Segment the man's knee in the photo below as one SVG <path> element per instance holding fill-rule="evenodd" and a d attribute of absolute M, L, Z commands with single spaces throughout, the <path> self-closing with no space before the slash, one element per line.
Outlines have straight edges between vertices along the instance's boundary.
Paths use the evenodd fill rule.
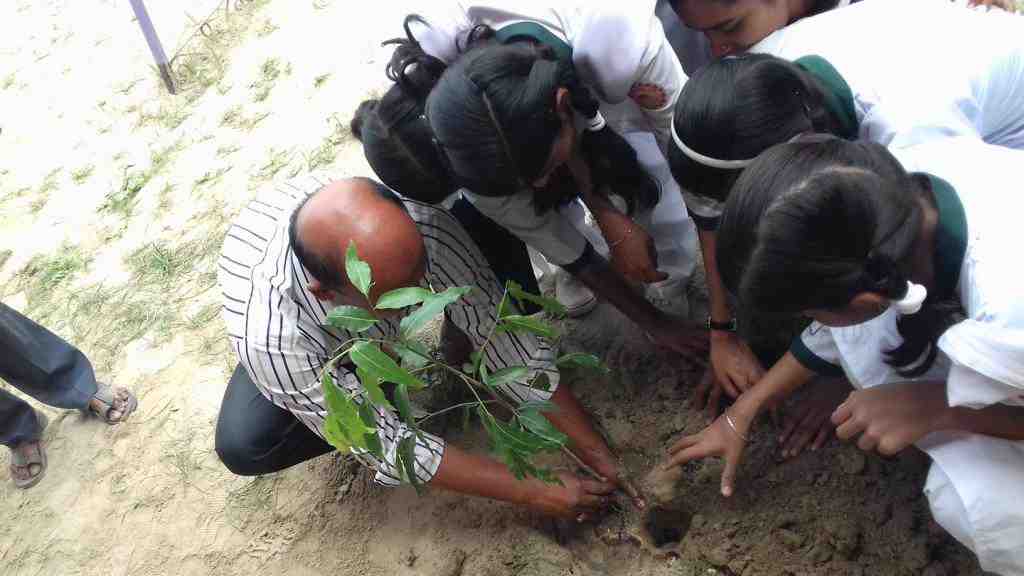
<path fill-rule="evenodd" d="M 232 423 L 230 414 L 225 414 L 222 407 L 222 412 L 218 420 L 215 437 L 215 450 L 219 458 L 228 470 L 237 475 L 244 476 L 254 476 L 263 473 L 258 464 L 258 453 L 257 449 L 246 435 L 245 430 Z"/>

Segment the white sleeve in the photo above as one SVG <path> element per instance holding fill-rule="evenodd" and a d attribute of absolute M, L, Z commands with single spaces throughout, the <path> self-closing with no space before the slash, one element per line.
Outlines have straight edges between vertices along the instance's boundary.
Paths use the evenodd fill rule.
<path fill-rule="evenodd" d="M 438 58 L 449 64 L 455 60 L 459 54 L 459 46 L 464 45 L 466 36 L 473 26 L 460 2 L 448 0 L 433 0 L 423 4 L 422 8 L 417 7 L 417 12 L 427 23 L 413 22 L 409 26 L 414 37 L 426 53 Z"/>
<path fill-rule="evenodd" d="M 662 24 L 652 10 L 641 10 L 629 3 L 615 3 L 614 7 L 596 9 L 589 12 L 577 35 L 572 39 L 574 63 L 578 71 L 597 91 L 600 98 L 611 104 L 617 104 L 629 98 L 635 102 L 645 115 L 663 152 L 667 149 L 674 106 L 686 78 L 677 56 L 666 38 Z"/>
<path fill-rule="evenodd" d="M 994 325 L 990 323 L 967 319 L 949 328 L 939 339 L 939 348 L 953 361 L 947 383 L 948 398 L 950 406 L 965 406 L 976 408 L 996 403 L 1011 403 L 1020 404 L 1024 394 L 1024 330 Z"/>
<path fill-rule="evenodd" d="M 532 201 L 532 191 L 522 191 L 512 196 L 500 197 L 482 196 L 463 190 L 463 194 L 479 211 L 504 227 L 521 240 L 545 256 L 548 261 L 561 267 L 573 263 L 583 255 L 587 245 L 586 239 L 564 216 L 554 209 L 542 214 L 537 214 Z"/>
<path fill-rule="evenodd" d="M 812 322 L 794 342 L 789 350 L 800 363 L 813 372 L 826 376 L 843 376 L 843 370 L 840 364 L 840 354 L 830 328 L 817 322 Z"/>

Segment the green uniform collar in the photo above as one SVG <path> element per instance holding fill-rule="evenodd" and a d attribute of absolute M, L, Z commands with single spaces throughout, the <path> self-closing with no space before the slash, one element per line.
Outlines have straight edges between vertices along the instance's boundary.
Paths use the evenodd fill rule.
<path fill-rule="evenodd" d="M 839 123 L 840 137 L 848 140 L 852 140 L 857 138 L 859 128 L 852 91 L 847 83 L 835 68 L 825 59 L 816 55 L 809 55 L 797 59 L 793 62 L 816 78 L 824 90 L 824 105 L 832 115 Z"/>
<path fill-rule="evenodd" d="M 952 298 L 956 290 L 967 246 L 967 224 L 965 211 L 956 191 L 950 183 L 933 175 L 925 174 L 930 182 L 937 209 L 939 213 L 935 239 L 935 278 L 937 297 L 941 299 Z"/>
<path fill-rule="evenodd" d="M 568 64 L 572 64 L 572 47 L 557 37 L 546 28 L 534 22 L 520 22 L 503 27 L 495 32 L 495 38 L 503 44 L 508 44 L 525 38 L 548 47 L 552 49 L 559 60 Z"/>

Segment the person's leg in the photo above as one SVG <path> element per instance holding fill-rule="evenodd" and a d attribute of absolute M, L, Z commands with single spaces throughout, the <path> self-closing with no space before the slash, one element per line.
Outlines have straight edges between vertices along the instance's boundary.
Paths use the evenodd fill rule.
<path fill-rule="evenodd" d="M 509 280 L 517 282 L 527 292 L 539 294 L 540 290 L 526 246 L 521 240 L 475 208 L 472 203 L 463 198 L 458 198 L 451 207 L 450 212 L 460 223 L 477 245 L 497 277 L 503 288 Z M 533 304 L 524 305 L 524 313 L 531 314 L 540 311 L 539 307 Z"/>
<path fill-rule="evenodd" d="M 5 305 L 0 303 L 0 363 L 0 377 L 19 390 L 48 405 L 68 409 L 85 409 L 97 391 L 97 385 L 91 364 L 79 350 L 45 328 Z"/>
<path fill-rule="evenodd" d="M 215 438 L 215 449 L 222 462 L 233 473 L 243 476 L 253 476 L 276 472 L 332 451 L 333 447 L 318 436 L 290 412 L 278 407 L 263 396 L 240 363 L 236 368 L 228 384 L 218 419 Z"/>
<path fill-rule="evenodd" d="M 41 427 L 35 411 L 29 404 L 4 390 L 0 389 L 0 443 L 9 447 L 13 447 L 23 442 L 38 439 Z"/>

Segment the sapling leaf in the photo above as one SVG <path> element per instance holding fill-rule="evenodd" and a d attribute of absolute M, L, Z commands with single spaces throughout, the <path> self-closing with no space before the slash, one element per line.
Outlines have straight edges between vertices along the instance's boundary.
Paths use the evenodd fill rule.
<path fill-rule="evenodd" d="M 506 287 L 507 292 L 513 296 L 521 305 L 524 300 L 533 303 L 543 308 L 545 311 L 554 316 L 564 316 L 566 313 L 566 309 L 561 303 L 554 299 L 541 296 L 526 291 L 517 283 L 513 281 L 508 281 Z"/>
<path fill-rule="evenodd" d="M 395 390 L 394 400 L 400 414 L 404 422 L 409 426 L 415 429 L 416 425 L 415 416 L 412 409 L 411 403 L 409 399 L 407 386 L 398 385 Z"/>
<path fill-rule="evenodd" d="M 416 460 L 415 455 L 416 437 L 411 435 L 402 439 L 399 444 L 397 453 L 403 479 L 411 484 L 414 488 L 418 495 L 422 495 L 423 491 L 422 484 L 416 474 L 415 469 L 415 464 Z"/>
<path fill-rule="evenodd" d="M 560 411 L 559 407 L 550 401 L 544 400 L 537 401 L 530 401 L 519 405 L 518 409 L 522 411 L 527 410 L 533 410 L 538 412 L 551 413 L 557 413 Z"/>
<path fill-rule="evenodd" d="M 542 415 L 539 411 L 532 409 L 520 410 L 517 417 L 520 423 L 528 430 L 545 441 L 547 450 L 556 450 L 567 443 L 568 437 L 563 433 L 555 428 L 547 418 Z"/>
<path fill-rule="evenodd" d="M 516 312 L 515 308 L 511 304 L 507 288 L 500 302 L 497 309 L 499 319 L 503 318 Z M 512 281 L 508 282 L 512 284 Z"/>
<path fill-rule="evenodd" d="M 524 381 L 529 372 L 528 368 L 521 366 L 503 368 L 488 375 L 484 376 L 483 382 L 488 386 L 493 388 L 499 386 L 510 383 Z"/>
<path fill-rule="evenodd" d="M 399 309 L 418 304 L 423 302 L 434 296 L 433 292 L 424 288 L 416 287 L 408 287 L 406 288 L 401 288 L 387 292 L 379 297 L 375 305 L 376 309 Z"/>
<path fill-rule="evenodd" d="M 425 346 L 421 343 L 414 340 L 401 340 L 392 344 L 393 349 L 400 359 L 402 367 L 414 370 L 425 366 L 431 360 L 431 355 Z"/>
<path fill-rule="evenodd" d="M 355 402 L 343 391 L 337 388 L 328 370 L 323 373 L 322 386 L 328 409 L 328 422 L 331 422 L 331 436 L 349 449 L 353 447 L 367 449 L 365 435 L 376 431 L 375 427 L 366 426 L 360 416 L 359 409 Z M 334 446 L 334 441 L 329 440 Z"/>
<path fill-rule="evenodd" d="M 333 308 L 327 315 L 327 321 L 330 326 L 355 332 L 362 332 L 372 327 L 377 321 L 375 317 L 369 311 L 355 306 L 344 305 Z"/>
<path fill-rule="evenodd" d="M 359 408 L 360 417 L 366 426 L 375 429 L 372 433 L 368 432 L 364 434 L 364 438 L 367 451 L 379 459 L 384 459 L 384 454 L 382 445 L 376 431 L 377 428 L 375 412 L 368 402 L 364 402 Z"/>
<path fill-rule="evenodd" d="M 501 319 L 497 330 L 505 332 L 509 331 L 514 332 L 523 331 L 532 333 L 545 338 L 552 339 L 557 338 L 557 332 L 553 327 L 546 323 L 531 317 L 519 315 L 510 315 Z"/>
<path fill-rule="evenodd" d="M 379 378 L 370 374 L 364 369 L 357 367 L 356 373 L 371 403 L 376 406 L 384 408 L 394 409 L 380 386 L 381 382 Z"/>
<path fill-rule="evenodd" d="M 592 369 L 602 373 L 608 373 L 609 370 L 599 358 L 591 354 L 581 353 L 571 353 L 560 356 L 556 361 L 556 365 L 561 368 L 580 367 Z"/>
<path fill-rule="evenodd" d="M 433 294 L 417 309 L 402 319 L 400 325 L 402 336 L 408 339 L 424 325 L 438 315 L 442 313 L 446 306 L 455 302 L 471 290 L 469 286 L 447 288 L 444 292 Z"/>
<path fill-rule="evenodd" d="M 369 294 L 372 283 L 372 276 L 370 266 L 359 258 L 354 241 L 350 241 L 349 245 L 346 252 L 346 272 L 350 282 L 369 300 Z"/>
<path fill-rule="evenodd" d="M 333 378 L 330 373 L 332 365 L 328 364 L 323 373 L 321 380 L 324 396 L 328 409 L 328 415 L 325 420 L 324 433 L 326 440 L 339 451 L 346 453 L 351 450 L 351 444 L 342 428 L 340 413 L 342 409 L 340 397 L 341 393 L 335 386 Z"/>
<path fill-rule="evenodd" d="M 400 366 L 389 356 L 380 350 L 376 344 L 365 341 L 359 341 L 349 349 L 349 356 L 355 364 L 369 375 L 379 378 L 380 380 L 410 387 L 414 389 L 420 389 L 426 386 L 424 382 Z"/>

